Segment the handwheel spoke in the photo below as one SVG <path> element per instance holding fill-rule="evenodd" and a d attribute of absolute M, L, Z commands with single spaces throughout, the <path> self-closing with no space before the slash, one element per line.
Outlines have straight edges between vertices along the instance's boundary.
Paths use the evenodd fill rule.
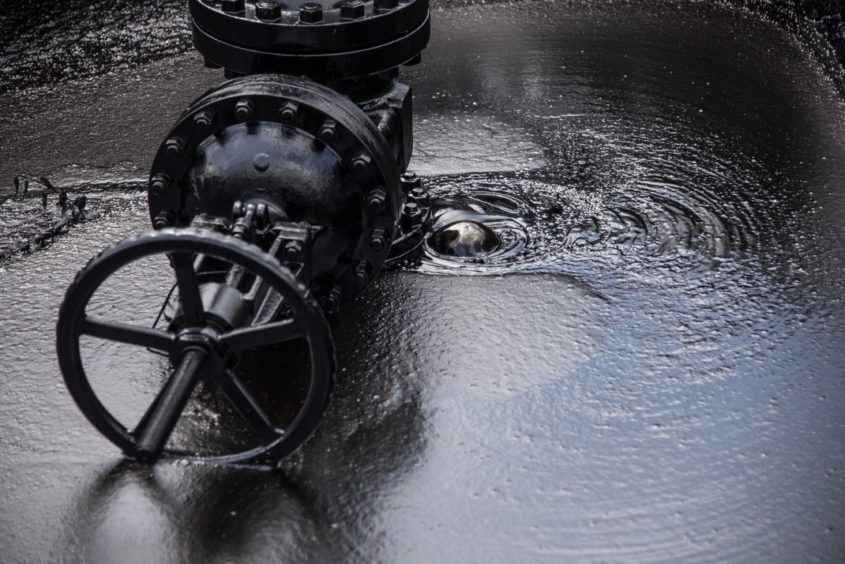
<path fill-rule="evenodd" d="M 143 461 L 155 461 L 163 450 L 178 421 L 205 366 L 207 356 L 205 352 L 200 350 L 188 350 L 177 367 L 142 418 L 134 433 L 136 439 L 134 455 Z"/>
<path fill-rule="evenodd" d="M 175 335 L 160 330 L 118 322 L 101 320 L 87 316 L 82 320 L 81 329 L 82 334 L 104 339 L 149 348 L 163 352 L 170 353 L 175 342 Z"/>
<path fill-rule="evenodd" d="M 194 254 L 180 253 L 174 253 L 171 258 L 176 277 L 185 326 L 202 326 L 204 322 L 203 306 L 196 273 L 193 266 Z"/>
<path fill-rule="evenodd" d="M 269 442 L 279 437 L 279 432 L 273 425 L 271 420 L 257 402 L 252 395 L 234 373 L 228 371 L 215 380 L 225 395 L 240 414 L 249 424 L 262 440 Z"/>
<path fill-rule="evenodd" d="M 303 336 L 302 332 L 293 319 L 288 319 L 283 321 L 274 322 L 262 325 L 247 327 L 236 329 L 220 337 L 220 341 L 232 352 L 238 352 L 293 340 Z"/>

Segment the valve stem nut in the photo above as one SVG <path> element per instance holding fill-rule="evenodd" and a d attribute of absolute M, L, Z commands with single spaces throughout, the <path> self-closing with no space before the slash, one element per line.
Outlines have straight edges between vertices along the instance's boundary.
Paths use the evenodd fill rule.
<path fill-rule="evenodd" d="M 254 104 L 249 100 L 241 100 L 236 103 L 234 114 L 236 118 L 239 122 L 247 122 L 252 120 L 254 113 Z"/>
<path fill-rule="evenodd" d="M 370 193 L 367 199 L 367 203 L 369 210 L 373 213 L 379 213 L 384 210 L 387 197 L 387 193 L 381 188 L 377 188 Z"/>
<path fill-rule="evenodd" d="M 321 4 L 314 2 L 308 2 L 300 5 L 299 20 L 304 23 L 320 23 L 323 19 L 323 12 Z"/>

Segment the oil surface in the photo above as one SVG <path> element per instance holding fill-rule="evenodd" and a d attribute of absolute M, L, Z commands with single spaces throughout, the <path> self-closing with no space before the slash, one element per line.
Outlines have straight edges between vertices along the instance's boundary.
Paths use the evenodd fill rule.
<path fill-rule="evenodd" d="M 179 109 L 220 77 L 202 69 L 195 55 L 176 56 L 113 74 L 34 91 L 8 103 L 27 128 L 2 122 L 3 173 L 48 174 L 58 186 L 78 186 L 88 193 L 90 218 L 39 251 L 15 255 L 1 267 L 7 314 L 2 328 L 0 398 L 0 549 L 2 560 L 175 561 L 485 561 L 636 560 L 839 561 L 845 556 L 845 410 L 844 200 L 845 105 L 806 49 L 785 31 L 741 10 L 703 3 L 539 3 L 450 7 L 435 12 L 434 35 L 421 64 L 403 75 L 414 87 L 419 137 L 432 136 L 417 159 L 437 197 L 467 199 L 495 191 L 513 196 L 519 205 L 499 211 L 517 220 L 526 244 L 485 262 L 445 260 L 429 254 L 383 275 L 337 319 L 338 385 L 323 425 L 282 474 L 167 462 L 148 469 L 128 463 L 86 423 L 63 387 L 55 361 L 52 326 L 65 288 L 77 270 L 104 245 L 149 228 L 144 196 L 130 188 L 95 190 L 88 181 L 138 178 Z M 140 392 L 129 358 L 110 352 L 101 361 L 114 369 L 114 394 L 130 399 Z M 153 312 L 164 297 L 136 279 L 114 290 L 128 310 L 146 303 Z M 3 218 L 27 217 L 42 204 L 36 193 L 4 203 Z"/>

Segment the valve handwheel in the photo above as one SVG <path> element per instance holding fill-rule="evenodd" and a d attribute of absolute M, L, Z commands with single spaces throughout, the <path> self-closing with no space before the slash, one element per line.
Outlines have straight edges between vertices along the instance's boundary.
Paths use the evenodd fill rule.
<path fill-rule="evenodd" d="M 301 445 L 315 429 L 327 404 L 334 380 L 334 351 L 331 335 L 320 308 L 294 276 L 274 258 L 257 247 L 230 236 L 191 229 L 167 229 L 125 240 L 107 249 L 88 264 L 69 287 L 60 311 L 57 326 L 57 344 L 60 368 L 69 391 L 82 412 L 101 433 L 131 457 L 147 462 L 168 455 L 229 463 L 275 463 Z M 84 335 L 151 349 L 169 355 L 174 370 L 139 422 L 131 430 L 112 415 L 95 394 L 83 367 L 79 339 Z M 100 319 L 86 313 L 86 306 L 104 281 L 125 265 L 148 256 L 168 255 L 175 272 L 182 314 L 180 327 L 165 330 Z M 229 366 L 233 357 L 245 351 L 289 341 L 302 338 L 307 342 L 310 362 L 310 380 L 304 402 L 293 420 L 282 428 L 276 427 L 269 416 Z M 223 329 L 206 316 L 194 263 L 198 254 L 224 261 L 252 273 L 280 295 L 286 307 L 284 318 L 262 324 Z M 260 446 L 230 454 L 202 456 L 167 449 L 166 444 L 193 390 L 200 381 L 216 385 L 259 438 Z"/>

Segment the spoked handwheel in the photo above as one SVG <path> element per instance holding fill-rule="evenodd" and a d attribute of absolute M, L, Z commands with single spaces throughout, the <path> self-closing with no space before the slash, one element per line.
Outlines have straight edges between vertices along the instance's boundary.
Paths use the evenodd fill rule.
<path fill-rule="evenodd" d="M 310 435 L 320 420 L 332 389 L 334 376 L 334 353 L 331 335 L 320 308 L 290 272 L 274 258 L 256 247 L 229 236 L 187 229 L 167 229 L 126 240 L 107 249 L 87 265 L 78 275 L 67 291 L 57 322 L 57 345 L 60 368 L 69 391 L 82 412 L 101 433 L 131 457 L 144 461 L 152 461 L 162 456 L 175 456 L 230 463 L 274 463 L 300 446 Z M 83 367 L 79 340 L 84 335 L 146 348 L 168 355 L 174 369 L 139 422 L 131 430 L 112 415 L 95 394 Z M 142 258 L 162 254 L 167 255 L 175 272 L 181 310 L 180 321 L 166 330 L 100 319 L 86 313 L 86 306 L 104 281 L 125 265 Z M 310 379 L 302 408 L 284 428 L 277 427 L 259 403 L 229 366 L 241 352 L 296 339 L 307 340 L 310 361 Z M 201 381 L 217 387 L 258 437 L 260 445 L 233 454 L 204 456 L 167 449 L 166 445 L 196 385 Z M 257 325 L 225 326 L 205 311 L 199 279 L 194 266 L 198 256 L 214 258 L 250 272 L 278 293 L 284 304 L 284 318 Z"/>

